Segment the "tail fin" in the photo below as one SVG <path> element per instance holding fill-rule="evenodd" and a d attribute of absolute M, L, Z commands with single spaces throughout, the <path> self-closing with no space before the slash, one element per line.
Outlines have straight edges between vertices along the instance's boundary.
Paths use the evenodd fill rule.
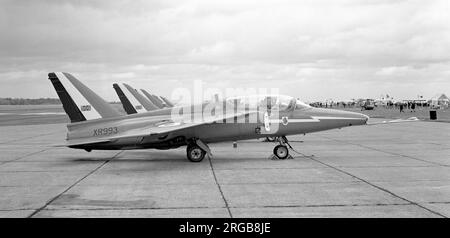
<path fill-rule="evenodd" d="M 129 85 L 124 83 L 123 85 L 124 85 L 136 100 L 142 104 L 147 111 L 151 111 L 154 110 L 159 109 L 159 108 L 141 94 L 135 89 L 133 88 Z"/>
<path fill-rule="evenodd" d="M 175 105 L 171 102 L 166 98 L 162 96 L 159 97 L 165 102 L 168 107 L 172 107 Z"/>
<path fill-rule="evenodd" d="M 155 105 L 160 108 L 163 108 L 164 106 L 160 100 L 159 100 L 154 96 L 148 93 L 146 90 L 142 89 L 141 90 L 148 99 Z"/>
<path fill-rule="evenodd" d="M 63 105 L 65 111 L 69 117 L 72 123 L 94 119 L 116 117 L 121 116 L 111 105 L 69 73 L 57 73 L 49 73 L 48 76 L 54 87 Z"/>
<path fill-rule="evenodd" d="M 128 88 L 126 88 L 124 84 L 112 84 L 115 89 L 122 103 L 124 110 L 128 113 L 126 114 L 142 113 L 148 111 L 144 107 L 134 96 L 130 91 Z"/>
<path fill-rule="evenodd" d="M 113 86 L 121 102 L 124 109 L 128 115 L 137 113 L 137 109 L 142 109 L 142 107 L 133 106 L 133 105 L 127 97 L 121 87 L 116 83 L 114 83 Z"/>
<path fill-rule="evenodd" d="M 163 100 L 161 96 L 153 95 L 152 96 L 157 100 L 161 103 L 162 103 L 164 107 L 169 107 L 169 106 L 166 101 Z"/>

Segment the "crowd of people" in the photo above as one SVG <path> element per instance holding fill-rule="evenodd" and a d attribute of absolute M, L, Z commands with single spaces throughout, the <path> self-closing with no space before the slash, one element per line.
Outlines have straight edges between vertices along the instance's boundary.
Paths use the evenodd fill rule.
<path fill-rule="evenodd" d="M 406 111 L 407 110 L 411 112 L 415 112 L 417 108 L 422 107 L 430 107 L 430 104 L 426 102 L 407 101 L 399 102 L 393 103 L 395 102 L 390 101 L 385 104 L 379 105 L 381 104 L 375 104 L 376 107 L 379 107 L 387 109 L 393 109 L 398 110 L 402 113 Z M 347 108 L 353 108 L 362 107 L 363 103 L 351 102 L 314 102 L 309 104 L 310 105 L 314 107 L 323 108 L 331 108 L 335 107 L 340 108 L 338 107 Z"/>

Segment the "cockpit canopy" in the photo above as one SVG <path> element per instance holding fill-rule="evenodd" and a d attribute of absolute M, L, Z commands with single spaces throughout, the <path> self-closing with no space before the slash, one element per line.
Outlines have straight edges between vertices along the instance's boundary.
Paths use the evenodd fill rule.
<path fill-rule="evenodd" d="M 271 110 L 286 111 L 290 111 L 296 109 L 305 109 L 310 108 L 310 106 L 290 96 L 282 95 L 252 95 L 248 96 L 244 96 L 232 97 L 226 99 L 227 104 L 233 105 L 239 108 L 247 108 L 251 110 Z"/>

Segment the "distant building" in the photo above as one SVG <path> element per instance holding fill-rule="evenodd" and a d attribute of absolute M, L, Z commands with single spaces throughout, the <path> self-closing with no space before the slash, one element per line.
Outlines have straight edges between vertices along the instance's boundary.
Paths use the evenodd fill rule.
<path fill-rule="evenodd" d="M 450 98 L 448 97 L 443 93 L 436 95 L 429 100 L 430 106 L 434 108 L 448 108 L 450 103 Z"/>

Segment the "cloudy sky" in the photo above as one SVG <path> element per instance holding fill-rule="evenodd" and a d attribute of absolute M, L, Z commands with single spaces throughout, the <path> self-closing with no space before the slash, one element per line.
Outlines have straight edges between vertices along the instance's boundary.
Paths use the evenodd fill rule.
<path fill-rule="evenodd" d="M 108 100 L 117 100 L 111 85 L 115 82 L 127 82 L 138 88 L 145 88 L 155 93 L 170 96 L 174 87 L 192 88 L 193 80 L 203 80 L 204 86 L 223 89 L 231 87 L 279 88 L 281 92 L 306 100 L 345 99 L 364 97 L 378 98 L 382 94 L 388 94 L 397 98 L 415 98 L 419 95 L 430 97 L 439 92 L 450 93 L 450 9 L 448 0 L 425 1 L 421 0 L 358 0 L 328 1 L 316 0 L 272 1 L 256 0 L 252 1 L 234 0 L 213 1 L 131 0 L 92 0 L 86 1 L 44 0 L 38 1 L 0 0 L 0 97 L 57 97 L 47 78 L 47 72 L 58 71 L 70 72 Z"/>

